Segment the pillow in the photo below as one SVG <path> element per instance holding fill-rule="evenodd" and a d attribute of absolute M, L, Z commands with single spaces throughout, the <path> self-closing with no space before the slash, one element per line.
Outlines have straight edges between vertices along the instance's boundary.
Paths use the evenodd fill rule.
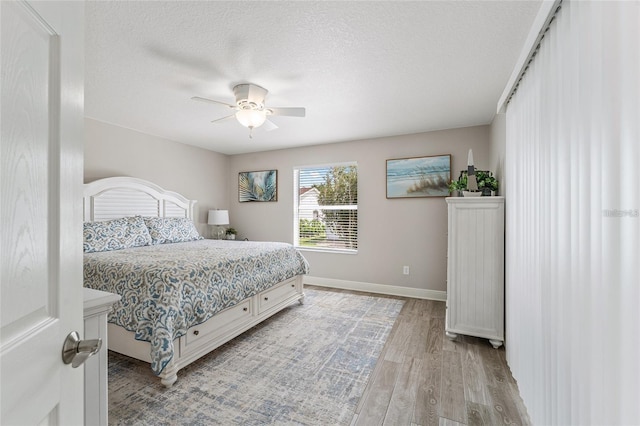
<path fill-rule="evenodd" d="M 142 217 L 140 216 L 136 216 L 127 218 L 129 225 L 129 233 L 126 246 L 131 247 L 136 247 L 150 245 L 152 244 L 152 240 L 147 227 Z"/>
<path fill-rule="evenodd" d="M 84 252 L 88 253 L 123 249 L 148 245 L 151 245 L 151 237 L 142 217 L 136 216 L 97 222 L 85 222 L 83 232 L 84 241 L 83 246 Z"/>
<path fill-rule="evenodd" d="M 155 217 L 144 217 L 144 221 L 151 237 L 152 244 L 159 244 L 183 242 L 205 239 L 198 233 L 192 220 L 182 217 L 169 217 L 165 218 Z"/>

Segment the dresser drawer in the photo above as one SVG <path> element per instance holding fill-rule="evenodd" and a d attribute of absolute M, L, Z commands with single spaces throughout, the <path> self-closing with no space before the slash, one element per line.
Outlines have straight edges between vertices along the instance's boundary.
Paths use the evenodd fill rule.
<path fill-rule="evenodd" d="M 296 283 L 295 279 L 291 279 L 258 294 L 258 311 L 261 313 L 269 309 L 290 297 L 300 293 L 296 287 Z"/>
<path fill-rule="evenodd" d="M 249 298 L 236 305 L 218 313 L 216 316 L 201 324 L 190 328 L 184 338 L 185 347 L 196 347 L 206 343 L 228 332 L 250 320 L 253 314 L 252 309 L 251 299 Z"/>

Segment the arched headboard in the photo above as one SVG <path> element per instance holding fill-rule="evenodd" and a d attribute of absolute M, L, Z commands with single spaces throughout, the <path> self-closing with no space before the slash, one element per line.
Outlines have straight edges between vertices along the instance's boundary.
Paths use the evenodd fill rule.
<path fill-rule="evenodd" d="M 197 201 L 188 199 L 177 193 L 165 190 L 154 183 L 141 179 L 129 177 L 111 177 L 94 181 L 84 185 L 83 205 L 83 218 L 84 222 L 106 220 L 130 216 L 177 217 L 186 217 L 194 220 L 194 207 Z"/>

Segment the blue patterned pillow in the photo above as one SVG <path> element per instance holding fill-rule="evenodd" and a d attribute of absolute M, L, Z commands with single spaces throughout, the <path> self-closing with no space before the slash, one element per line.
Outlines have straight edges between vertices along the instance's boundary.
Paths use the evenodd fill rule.
<path fill-rule="evenodd" d="M 151 245 L 151 237 L 142 217 L 136 216 L 97 222 L 85 222 L 83 233 L 84 238 L 83 247 L 85 253 L 116 250 L 148 245 Z"/>
<path fill-rule="evenodd" d="M 184 242 L 204 239 L 198 232 L 194 224 L 190 219 L 182 217 L 170 217 L 166 218 L 152 217 L 144 217 L 144 221 L 148 229 L 153 244 L 159 244 Z"/>

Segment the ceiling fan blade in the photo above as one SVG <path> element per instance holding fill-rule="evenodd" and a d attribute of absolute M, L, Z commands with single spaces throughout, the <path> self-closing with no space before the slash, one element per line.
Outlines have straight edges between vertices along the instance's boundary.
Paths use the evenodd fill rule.
<path fill-rule="evenodd" d="M 234 105 L 232 105 L 225 102 L 204 98 L 196 96 L 195 96 L 190 99 L 202 102 L 220 104 L 234 109 L 237 107 Z"/>
<path fill-rule="evenodd" d="M 220 118 L 216 119 L 211 121 L 211 123 L 216 123 L 230 118 L 235 116 L 235 114 L 233 114 Z"/>
<path fill-rule="evenodd" d="M 268 115 L 284 116 L 305 117 L 306 113 L 306 109 L 303 107 L 289 107 L 271 108 L 271 107 L 267 109 L 272 112 Z"/>
<path fill-rule="evenodd" d="M 264 129 L 264 131 L 271 131 L 279 128 L 278 127 L 275 123 L 267 119 L 260 128 L 260 129 Z"/>

